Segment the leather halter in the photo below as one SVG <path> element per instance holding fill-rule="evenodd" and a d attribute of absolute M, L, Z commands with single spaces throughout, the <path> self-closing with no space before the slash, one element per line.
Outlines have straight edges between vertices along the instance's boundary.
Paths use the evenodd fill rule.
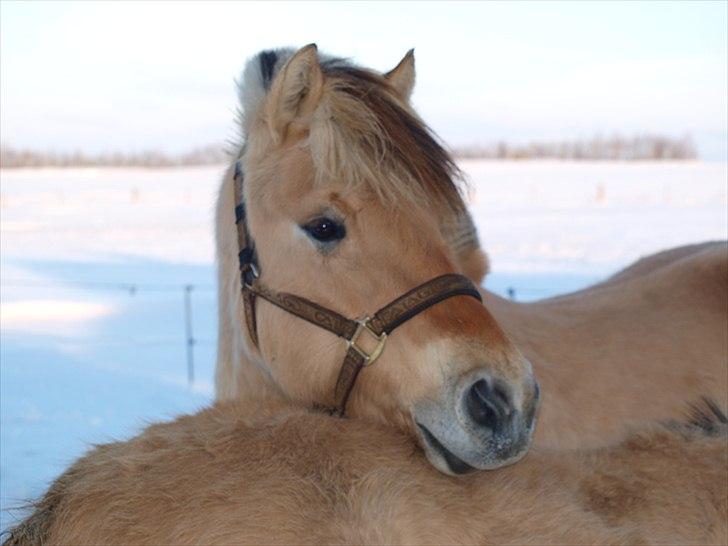
<path fill-rule="evenodd" d="M 256 347 L 258 342 L 255 308 L 257 296 L 282 309 L 319 327 L 329 331 L 345 340 L 348 348 L 335 385 L 332 405 L 325 407 L 333 414 L 344 415 L 347 401 L 362 367 L 370 365 L 381 355 L 389 334 L 400 325 L 439 302 L 452 297 L 461 295 L 473 297 L 482 302 L 482 298 L 475 286 L 467 277 L 457 274 L 446 274 L 432 279 L 412 289 L 383 307 L 372 315 L 359 319 L 349 319 L 334 311 L 301 297 L 288 293 L 271 290 L 259 281 L 260 272 L 254 246 L 246 225 L 246 212 L 243 193 L 243 174 L 238 160 L 235 165 L 234 181 L 236 206 L 235 211 L 238 238 L 239 258 L 245 318 L 249 334 Z M 358 343 L 362 335 L 372 338 L 376 345 L 369 353 Z"/>

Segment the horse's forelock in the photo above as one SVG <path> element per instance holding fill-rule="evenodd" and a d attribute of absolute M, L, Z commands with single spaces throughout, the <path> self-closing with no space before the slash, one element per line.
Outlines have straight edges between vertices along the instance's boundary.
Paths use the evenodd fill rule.
<path fill-rule="evenodd" d="M 465 209 L 458 184 L 462 179 L 459 169 L 432 131 L 410 110 L 399 102 L 388 83 L 380 74 L 355 66 L 345 59 L 319 54 L 322 70 L 329 80 L 326 115 L 320 116 L 318 127 L 321 131 L 312 148 L 317 176 L 355 183 L 363 182 L 369 184 L 376 195 L 391 204 L 421 204 L 438 202 L 459 213 Z M 261 51 L 247 63 L 239 89 L 243 116 L 243 141 L 247 136 L 251 121 L 261 107 L 274 79 L 285 64 L 295 53 L 293 47 Z"/>
<path fill-rule="evenodd" d="M 313 159 L 323 167 L 323 174 L 342 180 L 352 179 L 369 183 L 376 194 L 392 203 L 402 202 L 407 205 L 438 202 L 457 212 L 462 212 L 464 205 L 458 184 L 462 179 L 461 172 L 436 136 L 400 99 L 381 75 L 352 65 L 338 59 L 321 63 L 324 73 L 330 80 L 326 115 L 321 116 L 321 125 L 330 125 L 323 131 L 331 137 L 317 150 L 320 156 Z"/>

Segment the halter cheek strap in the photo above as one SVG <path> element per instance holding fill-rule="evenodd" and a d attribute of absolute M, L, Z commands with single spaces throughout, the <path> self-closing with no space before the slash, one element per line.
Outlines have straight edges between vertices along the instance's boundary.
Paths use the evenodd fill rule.
<path fill-rule="evenodd" d="M 384 349 L 388 335 L 400 325 L 439 302 L 455 296 L 470 296 L 482 302 L 479 292 L 469 279 L 460 274 L 447 274 L 432 279 L 414 288 L 383 307 L 370 317 L 355 320 L 347 318 L 336 312 L 299 296 L 269 289 L 259 281 L 260 272 L 258 268 L 254 245 L 247 230 L 243 194 L 243 176 L 239 162 L 236 162 L 234 179 L 236 203 L 235 208 L 239 250 L 239 258 L 245 319 L 250 337 L 257 348 L 258 342 L 255 308 L 256 297 L 259 297 L 292 314 L 340 337 L 347 342 L 347 351 L 334 388 L 332 404 L 328 408 L 332 414 L 344 416 L 347 401 L 358 376 L 362 369 L 376 361 Z M 369 337 L 374 348 L 369 352 L 360 345 L 363 336 Z"/>
<path fill-rule="evenodd" d="M 259 275 L 254 245 L 248 233 L 246 219 L 246 209 L 243 194 L 243 176 L 240 163 L 236 161 L 234 174 L 235 200 L 235 219 L 237 231 L 239 269 L 241 275 L 243 304 L 245 319 L 248 331 L 254 345 L 258 348 L 257 326 L 255 312 L 255 294 L 250 288 Z"/>

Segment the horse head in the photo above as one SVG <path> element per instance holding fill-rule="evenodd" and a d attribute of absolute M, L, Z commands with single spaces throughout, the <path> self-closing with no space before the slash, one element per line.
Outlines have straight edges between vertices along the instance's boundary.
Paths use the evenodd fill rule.
<path fill-rule="evenodd" d="M 451 157 L 413 110 L 409 101 L 415 77 L 413 52 L 408 53 L 391 72 L 380 74 L 319 53 L 315 45 L 300 49 L 264 51 L 248 62 L 241 87 L 243 145 L 236 161 L 244 183 L 240 189 L 245 208 L 245 230 L 254 243 L 257 282 L 279 293 L 292 294 L 345 317 L 364 317 L 431 279 L 456 274 L 483 275 L 483 259 L 457 183 L 461 176 Z M 494 468 L 513 462 L 524 454 L 531 440 L 539 394 L 530 364 L 511 343 L 486 308 L 476 298 L 457 295 L 437 302 L 403 323 L 384 341 L 367 331 L 357 341 L 365 355 L 383 348 L 378 359 L 360 372 L 346 406 L 347 414 L 388 422 L 416 436 L 433 465 L 447 474 Z M 218 398 L 248 396 L 269 388 L 305 405 L 325 405 L 331 398 L 348 346 L 330 332 L 260 297 L 254 302 L 255 327 L 247 327 L 237 257 L 239 249 L 235 234 L 235 168 L 229 168 L 218 204 L 218 253 L 220 280 L 220 335 L 217 378 Z"/>

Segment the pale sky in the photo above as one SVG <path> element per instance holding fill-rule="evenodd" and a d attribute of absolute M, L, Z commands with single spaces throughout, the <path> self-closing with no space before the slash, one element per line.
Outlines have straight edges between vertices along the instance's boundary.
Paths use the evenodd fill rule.
<path fill-rule="evenodd" d="M 727 159 L 728 129 L 728 2 L 485 2 L 443 3 L 335 2 L 328 3 L 142 2 L 25 2 L 0 0 L 0 136 L 3 143 L 14 147 L 88 152 L 158 150 L 174 153 L 234 137 L 233 113 L 236 107 L 235 81 L 248 57 L 265 48 L 314 42 L 323 50 L 380 70 L 390 70 L 411 47 L 415 47 L 418 79 L 413 101 L 424 119 L 452 146 L 489 143 L 502 139 L 515 142 L 654 132 L 677 136 L 692 134 L 704 159 Z"/>

